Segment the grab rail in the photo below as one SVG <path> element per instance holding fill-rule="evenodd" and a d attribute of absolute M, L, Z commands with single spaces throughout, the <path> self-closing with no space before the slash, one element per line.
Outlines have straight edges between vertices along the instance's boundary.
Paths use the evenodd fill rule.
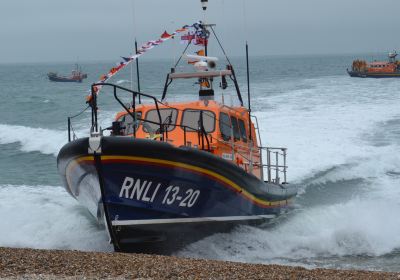
<path fill-rule="evenodd" d="M 91 85 L 91 96 L 92 98 L 89 104 L 92 109 L 92 130 L 94 129 L 98 132 L 97 113 L 97 96 L 96 91 L 93 89 L 98 86 L 108 86 L 113 87 L 113 93 L 114 97 L 117 101 L 125 110 L 132 118 L 134 120 L 136 120 L 135 111 L 136 96 L 141 96 L 149 98 L 153 100 L 155 104 L 159 120 L 160 129 L 160 133 L 162 133 L 162 123 L 161 116 L 158 105 L 158 100 L 153 96 L 146 94 L 134 91 L 117 85 L 109 83 L 96 83 Z M 117 89 L 132 93 L 133 102 L 132 106 L 133 112 L 130 111 L 121 100 L 117 97 Z M 133 132 L 135 133 L 136 128 Z"/>
<path fill-rule="evenodd" d="M 288 167 L 286 162 L 287 152 L 287 148 L 275 147 L 260 147 L 260 150 L 266 150 L 267 156 L 267 164 L 263 165 L 262 164 L 262 168 L 267 168 L 267 182 L 271 183 L 280 184 L 287 184 L 287 169 Z M 280 174 L 283 174 L 283 181 L 281 182 Z"/>

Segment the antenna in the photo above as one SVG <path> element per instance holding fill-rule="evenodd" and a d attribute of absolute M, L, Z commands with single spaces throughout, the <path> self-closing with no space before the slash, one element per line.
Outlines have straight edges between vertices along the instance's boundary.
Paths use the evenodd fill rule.
<path fill-rule="evenodd" d="M 250 142 L 252 140 L 251 129 L 251 107 L 250 90 L 250 84 L 249 69 L 249 65 L 248 48 L 248 44 L 246 40 L 246 57 L 247 75 L 247 79 L 248 97 L 248 103 L 249 121 L 249 138 Z"/>
<path fill-rule="evenodd" d="M 137 84 L 139 94 L 141 91 L 140 86 L 140 81 L 139 64 L 138 57 L 136 57 L 136 64 L 137 80 Z M 138 52 L 138 47 L 136 37 L 135 39 L 135 51 L 137 55 Z M 141 104 L 141 96 L 139 95 L 139 104 Z"/>
<path fill-rule="evenodd" d="M 137 35 L 136 24 L 136 17 L 135 0 L 132 0 L 132 3 L 133 25 L 135 37 L 135 54 L 138 54 L 138 49 L 136 35 Z M 140 87 L 140 83 L 139 64 L 138 57 L 136 57 L 136 67 L 137 81 L 137 85 L 138 91 L 140 94 L 141 90 Z M 131 88 L 133 91 L 133 79 L 132 75 L 133 75 L 132 67 L 133 67 L 131 63 Z M 141 104 L 141 97 L 139 94 L 139 104 Z"/>

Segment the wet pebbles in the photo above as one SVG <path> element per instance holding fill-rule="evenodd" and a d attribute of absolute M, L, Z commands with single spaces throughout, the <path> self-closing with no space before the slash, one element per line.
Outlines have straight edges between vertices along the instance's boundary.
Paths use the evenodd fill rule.
<path fill-rule="evenodd" d="M 371 272 L 367 271 L 338 270 L 318 269 L 309 270 L 305 268 L 275 265 L 248 264 L 220 261 L 191 259 L 165 256 L 137 254 L 109 253 L 51 250 L 18 249 L 12 248 L 0 248 L 0 278 L 15 279 L 122 279 L 400 279 L 400 273 Z"/>

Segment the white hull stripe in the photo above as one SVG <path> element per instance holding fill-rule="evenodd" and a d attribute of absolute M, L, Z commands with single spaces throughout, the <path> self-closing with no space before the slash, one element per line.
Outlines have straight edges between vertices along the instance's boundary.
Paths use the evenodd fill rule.
<path fill-rule="evenodd" d="M 256 220 L 263 219 L 271 219 L 277 216 L 272 214 L 270 215 L 244 216 L 237 216 L 215 217 L 209 217 L 189 218 L 185 218 L 163 219 L 157 219 L 135 220 L 116 220 L 112 221 L 112 225 L 115 226 L 139 225 L 164 224 L 185 223 L 208 222 L 232 221 Z"/>

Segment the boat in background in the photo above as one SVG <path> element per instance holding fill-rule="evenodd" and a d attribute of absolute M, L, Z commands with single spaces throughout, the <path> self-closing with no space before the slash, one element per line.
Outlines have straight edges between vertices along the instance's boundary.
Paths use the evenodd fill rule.
<path fill-rule="evenodd" d="M 348 74 L 352 77 L 369 78 L 385 78 L 400 77 L 400 62 L 396 59 L 397 53 L 393 52 L 388 54 L 388 61 L 381 61 L 367 62 L 364 60 L 353 60 L 351 72 L 347 69 Z"/>
<path fill-rule="evenodd" d="M 234 69 L 213 28 L 214 24 L 207 24 L 201 21 L 191 25 L 186 25 L 172 34 L 164 32 L 160 39 L 145 43 L 134 57 L 125 58 L 118 68 L 114 68 L 97 83 L 93 84 L 88 100 L 91 110 L 90 134 L 83 138 L 72 137 L 73 131 L 70 118 L 68 118 L 69 143 L 62 147 L 57 158 L 58 171 L 68 192 L 90 211 L 99 223 L 104 223 L 116 251 L 154 252 L 161 253 L 174 251 L 189 243 L 211 234 L 228 231 L 237 225 L 259 225 L 270 221 L 290 209 L 298 187 L 287 183 L 286 147 L 262 147 L 257 119 L 251 115 L 249 81 L 248 86 L 249 107 L 245 107 Z M 166 76 L 162 97 L 158 100 L 155 96 L 105 82 L 113 75 L 142 53 L 179 33 L 187 32 L 185 39 L 188 43 L 184 52 L 176 64 Z M 110 127 L 102 129 L 99 124 L 99 93 L 101 88 L 109 88 L 115 100 L 123 108 L 116 115 Z M 191 78 L 199 87 L 197 101 L 167 102 L 171 83 Z M 208 56 L 207 48 L 211 30 L 226 57 L 227 65 L 217 68 L 218 58 Z M 228 88 L 228 80 L 233 84 L 232 92 L 237 98 L 237 105 L 215 100 L 215 89 L 219 85 L 221 92 Z M 175 71 L 182 57 L 195 68 L 190 71 L 181 72 Z M 201 42 L 195 46 L 202 48 L 195 54 L 185 54 L 191 44 L 192 39 Z M 246 44 L 246 57 L 248 63 L 248 49 Z"/>
<path fill-rule="evenodd" d="M 64 76 L 60 76 L 55 72 L 49 72 L 47 75 L 50 81 L 59 82 L 82 82 L 82 80 L 87 78 L 87 74 L 83 73 L 81 69 L 78 64 L 76 64 L 76 68 L 71 72 L 71 76 L 68 77 Z"/>

